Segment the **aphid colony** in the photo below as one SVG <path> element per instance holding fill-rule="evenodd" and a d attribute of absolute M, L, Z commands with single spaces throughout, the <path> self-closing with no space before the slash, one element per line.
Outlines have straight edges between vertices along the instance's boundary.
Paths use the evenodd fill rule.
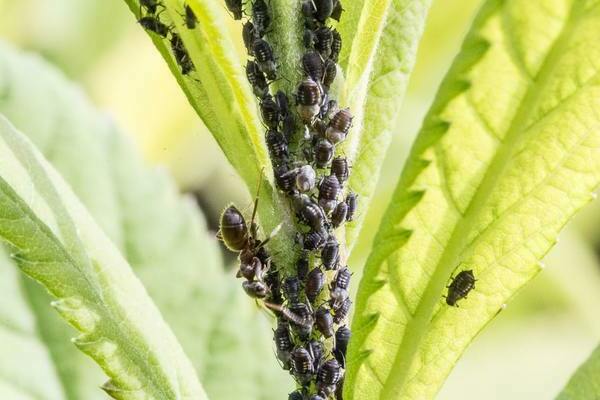
<path fill-rule="evenodd" d="M 289 200 L 289 205 L 296 217 L 297 234 L 295 244 L 298 255 L 292 268 L 278 268 L 268 255 L 265 245 L 270 239 L 258 240 L 254 218 L 256 206 L 249 227 L 236 206 L 229 206 L 221 216 L 220 236 L 228 248 L 239 253 L 240 266 L 237 276 L 244 278 L 243 289 L 253 298 L 261 299 L 277 318 L 274 339 L 276 354 L 283 368 L 290 371 L 298 386 L 297 390 L 290 394 L 289 399 L 315 400 L 336 398 L 341 399 L 346 351 L 351 334 L 346 322 L 352 303 L 348 295 L 351 273 L 344 264 L 338 241 L 333 230 L 354 218 L 358 197 L 350 192 L 343 198 L 344 188 L 351 171 L 345 157 L 335 155 L 337 145 L 346 139 L 352 124 L 352 115 L 348 109 L 339 109 L 335 100 L 330 98 L 329 90 L 335 78 L 342 42 L 339 33 L 327 23 L 331 18 L 339 20 L 343 11 L 339 0 L 299 0 L 305 23 L 304 41 L 305 51 L 298 63 L 304 74 L 291 93 L 272 89 L 273 83 L 281 79 L 289 82 L 288 77 L 281 76 L 276 54 L 269 37 L 272 21 L 278 17 L 273 14 L 268 0 L 225 0 L 226 7 L 236 20 L 244 19 L 242 37 L 250 58 L 245 66 L 247 78 L 258 100 L 265 131 L 265 140 L 272 164 L 277 187 Z"/>
<path fill-rule="evenodd" d="M 140 17 L 138 21 L 143 28 L 152 33 L 169 40 L 170 45 L 173 56 L 180 68 L 183 75 L 188 75 L 196 69 L 189 55 L 179 34 L 173 31 L 173 27 L 165 24 L 161 20 L 160 14 L 164 10 L 164 6 L 157 0 L 140 0 Z M 182 14 L 186 27 L 192 30 L 196 28 L 198 21 L 196 16 L 189 5 L 185 5 Z"/>

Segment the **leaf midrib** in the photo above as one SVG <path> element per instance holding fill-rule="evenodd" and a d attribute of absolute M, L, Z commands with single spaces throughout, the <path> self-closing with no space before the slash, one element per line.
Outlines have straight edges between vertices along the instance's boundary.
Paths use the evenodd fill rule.
<path fill-rule="evenodd" d="M 397 398 L 402 390 L 415 355 L 429 323 L 435 307 L 447 281 L 458 262 L 458 258 L 464 249 L 469 235 L 465 233 L 470 231 L 474 223 L 481 214 L 488 199 L 492 193 L 498 178 L 504 171 L 512 157 L 514 151 L 525 138 L 518 136 L 528 132 L 522 128 L 532 110 L 536 108 L 545 87 L 556 65 L 556 60 L 561 54 L 567 44 L 580 15 L 576 9 L 581 4 L 575 0 L 573 4 L 566 22 L 543 62 L 538 74 L 537 79 L 533 79 L 532 84 L 527 90 L 504 139 L 492 161 L 478 189 L 469 204 L 464 214 L 455 227 L 446 247 L 437 264 L 412 318 L 405 327 L 405 334 L 394 360 L 391 370 L 379 396 L 380 399 L 388 399 Z"/>

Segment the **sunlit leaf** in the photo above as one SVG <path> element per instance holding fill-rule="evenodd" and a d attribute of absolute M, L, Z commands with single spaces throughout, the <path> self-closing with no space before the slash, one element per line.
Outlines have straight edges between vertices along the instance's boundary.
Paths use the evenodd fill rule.
<path fill-rule="evenodd" d="M 489 0 L 480 13 L 421 130 L 375 240 L 358 293 L 345 391 L 350 399 L 432 398 L 458 358 L 473 338 L 516 292 L 540 270 L 538 263 L 555 242 L 559 231 L 574 213 L 590 200 L 600 180 L 600 115 L 595 108 L 600 100 L 599 74 L 600 64 L 600 9 L 598 1 L 548 0 L 535 2 Z M 446 305 L 444 298 L 451 275 L 472 268 L 477 280 L 474 290 L 454 308 Z"/>
<path fill-rule="evenodd" d="M 557 400 L 581 400 L 594 399 L 600 397 L 600 347 L 598 347 L 585 362 L 577 370 L 571 378 L 562 392 L 558 395 Z"/>

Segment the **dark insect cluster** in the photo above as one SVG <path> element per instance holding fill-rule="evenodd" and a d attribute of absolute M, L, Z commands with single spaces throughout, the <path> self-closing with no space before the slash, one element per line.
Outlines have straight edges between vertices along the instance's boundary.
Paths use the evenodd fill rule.
<path fill-rule="evenodd" d="M 456 275 L 448 286 L 448 294 L 446 297 L 446 303 L 451 306 L 458 306 L 457 302 L 462 299 L 467 297 L 468 293 L 475 287 L 475 278 L 472 270 L 463 270 Z"/>
<path fill-rule="evenodd" d="M 251 297 L 263 300 L 265 306 L 275 314 L 277 323 L 274 333 L 275 352 L 282 367 L 290 372 L 299 387 L 288 398 L 297 400 L 341 399 L 346 351 L 351 334 L 347 324 L 352 302 L 349 296 L 351 273 L 345 262 L 344 250 L 335 235 L 335 229 L 354 218 L 357 206 L 357 196 L 346 188 L 351 169 L 346 158 L 335 149 L 350 133 L 353 118 L 349 109 L 339 108 L 329 91 L 335 82 L 342 43 L 341 37 L 330 21 L 341 19 L 343 8 L 340 0 L 300 0 L 304 21 L 304 53 L 293 68 L 302 72 L 302 77 L 293 86 L 293 93 L 277 90 L 280 82 L 289 82 L 289 78 L 280 74 L 284 69 L 278 63 L 277 48 L 271 40 L 272 23 L 278 19 L 268 0 L 225 0 L 225 5 L 235 19 L 243 19 L 242 36 L 249 58 L 245 68 L 247 78 L 258 101 L 276 185 L 287 199 L 296 223 L 296 239 L 297 259 L 291 261 L 286 268 L 278 268 L 270 258 L 265 246 L 269 239 L 259 240 L 254 214 L 248 226 L 240 212 L 233 205 L 226 209 L 221 218 L 220 236 L 228 248 L 239 253 L 240 266 L 237 276 L 244 279 L 243 288 Z"/>
<path fill-rule="evenodd" d="M 179 34 L 174 31 L 172 26 L 168 25 L 161 21 L 161 12 L 165 8 L 159 0 L 140 0 L 140 17 L 138 21 L 141 26 L 148 31 L 163 38 L 169 40 L 171 51 L 174 59 L 180 68 L 182 75 L 188 75 L 196 69 L 183 42 Z M 181 14 L 186 28 L 192 30 L 196 28 L 198 23 L 197 17 L 192 9 L 189 5 L 185 4 Z"/>

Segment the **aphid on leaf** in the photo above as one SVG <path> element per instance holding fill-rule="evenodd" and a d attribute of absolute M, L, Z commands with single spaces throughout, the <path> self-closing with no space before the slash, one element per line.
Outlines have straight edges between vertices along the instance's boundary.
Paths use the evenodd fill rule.
<path fill-rule="evenodd" d="M 339 22 L 341 18 L 341 15 L 343 11 L 341 0 L 335 0 L 335 2 L 333 10 L 331 16 L 331 18 Z"/>
<path fill-rule="evenodd" d="M 298 390 L 293 392 L 288 395 L 288 400 L 305 400 L 305 396 L 304 395 L 301 391 Z"/>
<path fill-rule="evenodd" d="M 351 331 L 346 325 L 339 327 L 335 334 L 335 346 L 333 352 L 334 355 L 342 367 L 345 367 L 345 361 L 347 348 L 351 337 Z"/>
<path fill-rule="evenodd" d="M 315 39 L 315 48 L 321 55 L 325 59 L 329 58 L 331 54 L 332 49 L 333 35 L 331 29 L 326 27 L 320 27 L 315 32 L 316 41 Z"/>
<path fill-rule="evenodd" d="M 302 60 L 303 69 L 308 76 L 315 81 L 320 81 L 323 79 L 324 71 L 324 66 L 323 61 L 319 53 L 312 51 L 304 54 Z"/>
<path fill-rule="evenodd" d="M 184 8 L 184 17 L 185 23 L 187 28 L 191 30 L 195 29 L 198 22 L 197 16 L 195 14 L 192 8 L 187 4 L 186 4 Z"/>
<path fill-rule="evenodd" d="M 324 246 L 328 237 L 323 234 L 318 232 L 312 231 L 305 234 L 302 241 L 304 249 L 310 251 L 318 250 Z"/>
<path fill-rule="evenodd" d="M 253 89 L 254 94 L 259 98 L 263 98 L 267 96 L 268 92 L 268 84 L 264 74 L 260 69 L 257 63 L 251 60 L 249 60 L 246 65 L 246 74 L 247 78 Z"/>
<path fill-rule="evenodd" d="M 274 174 L 277 187 L 282 191 L 286 193 L 290 194 L 294 193 L 295 189 L 295 184 L 296 170 L 289 171 L 288 166 L 282 165 L 275 169 Z"/>
<path fill-rule="evenodd" d="M 290 366 L 291 352 L 294 346 L 290 335 L 288 322 L 280 318 L 278 320 L 277 327 L 274 331 L 274 340 L 278 358 L 283 364 L 286 371 Z"/>
<path fill-rule="evenodd" d="M 315 10 L 314 17 L 320 22 L 325 22 L 331 15 L 333 11 L 334 5 L 334 0 L 313 0 L 316 7 L 316 12 Z"/>
<path fill-rule="evenodd" d="M 169 27 L 160 21 L 158 17 L 152 16 L 145 16 L 137 20 L 143 28 L 156 34 L 164 38 L 165 38 L 169 32 Z"/>
<path fill-rule="evenodd" d="M 276 129 L 278 125 L 280 116 L 280 112 L 279 107 L 273 99 L 271 95 L 267 95 L 260 101 L 260 108 L 262 117 L 264 122 L 268 127 L 272 129 Z"/>
<path fill-rule="evenodd" d="M 232 13 L 235 20 L 240 20 L 242 17 L 242 0 L 225 0 L 226 5 L 229 11 Z"/>
<path fill-rule="evenodd" d="M 326 338 L 328 338 L 334 335 L 333 324 L 333 317 L 329 309 L 323 306 L 316 311 L 315 316 L 315 324 L 319 332 Z"/>
<path fill-rule="evenodd" d="M 314 230 L 318 231 L 322 230 L 326 222 L 326 216 L 322 208 L 307 196 L 305 195 L 299 195 L 294 200 L 295 208 L 299 219 L 304 222 Z"/>
<path fill-rule="evenodd" d="M 187 75 L 195 69 L 194 65 L 179 35 L 175 33 L 173 33 L 170 40 L 172 51 L 175 59 L 177 63 L 180 66 L 182 75 Z"/>
<path fill-rule="evenodd" d="M 147 12 L 151 14 L 155 14 L 159 6 L 163 7 L 165 7 L 160 4 L 158 0 L 140 0 L 140 6 L 146 9 Z"/>
<path fill-rule="evenodd" d="M 337 177 L 339 183 L 342 184 L 348 180 L 349 174 L 349 169 L 347 159 L 342 157 L 337 157 L 332 160 L 331 169 L 331 173 Z"/>
<path fill-rule="evenodd" d="M 297 262 L 296 263 L 296 270 L 298 278 L 302 281 L 305 281 L 307 277 L 308 273 L 309 265 L 309 257 L 307 252 L 302 252 L 302 253 Z"/>
<path fill-rule="evenodd" d="M 317 167 L 321 168 L 325 168 L 331 161 L 333 157 L 334 153 L 334 147 L 327 139 L 323 139 L 318 141 L 314 149 L 314 153 L 315 160 Z"/>
<path fill-rule="evenodd" d="M 347 221 L 351 221 L 354 219 L 354 215 L 357 208 L 358 195 L 353 192 L 350 192 L 347 196 L 345 201 L 348 206 L 348 210 L 346 219 Z"/>
<path fill-rule="evenodd" d="M 269 27 L 271 22 L 271 18 L 269 14 L 269 10 L 267 5 L 264 0 L 255 0 L 252 7 L 252 15 L 255 27 L 258 35 L 262 37 Z"/>
<path fill-rule="evenodd" d="M 266 75 L 269 80 L 276 80 L 276 66 L 275 61 L 273 56 L 273 52 L 272 48 L 269 43 L 262 39 L 256 39 L 252 46 L 253 53 L 261 71 Z"/>
<path fill-rule="evenodd" d="M 296 96 L 298 112 L 303 122 L 310 123 L 315 117 L 319 113 L 322 96 L 322 92 L 320 86 L 312 78 L 308 78 L 303 80 L 298 87 Z"/>
<path fill-rule="evenodd" d="M 324 69 L 324 73 L 322 81 L 324 86 L 328 91 L 335 79 L 337 72 L 337 68 L 336 64 L 333 60 L 329 59 L 326 63 Z"/>
<path fill-rule="evenodd" d="M 336 269 L 339 259 L 339 244 L 336 239 L 333 235 L 328 238 L 326 243 L 321 252 L 321 260 L 325 269 L 328 270 Z"/>
<path fill-rule="evenodd" d="M 352 274 L 348 267 L 344 265 L 344 267 L 338 270 L 331 285 L 333 289 L 334 288 L 338 288 L 346 290 L 349 288 L 351 278 Z"/>
<path fill-rule="evenodd" d="M 343 301 L 339 302 L 333 306 L 334 321 L 337 325 L 338 324 L 344 320 L 347 316 L 350 310 L 350 308 L 352 304 L 352 302 L 349 297 L 346 297 Z"/>
<path fill-rule="evenodd" d="M 331 53 L 330 58 L 335 62 L 337 62 L 340 53 L 342 48 L 342 40 L 341 36 L 338 31 L 334 29 L 332 32 L 332 36 Z"/>
<path fill-rule="evenodd" d="M 312 340 L 308 343 L 307 348 L 313 360 L 313 368 L 316 372 L 320 364 L 324 354 L 324 347 L 322 343 L 316 340 Z"/>
<path fill-rule="evenodd" d="M 284 281 L 283 286 L 283 291 L 288 301 L 292 303 L 296 303 L 299 301 L 300 291 L 300 284 L 301 286 L 300 280 L 295 275 L 291 277 L 287 277 Z"/>
<path fill-rule="evenodd" d="M 304 0 L 301 7 L 303 15 L 308 18 L 313 17 L 314 12 L 316 11 L 312 0 Z"/>
<path fill-rule="evenodd" d="M 447 286 L 448 290 L 448 294 L 446 298 L 446 303 L 451 306 L 458 306 L 457 303 L 460 300 L 467 297 L 468 293 L 473 289 L 474 289 L 476 280 L 472 270 L 465 270 L 458 273 L 453 279 L 451 283 Z"/>
<path fill-rule="evenodd" d="M 321 292 L 325 284 L 325 276 L 319 267 L 316 267 L 308 274 L 305 288 L 305 292 L 308 299 L 313 304 Z"/>
<path fill-rule="evenodd" d="M 317 381 L 320 386 L 330 386 L 334 385 L 339 381 L 341 374 L 341 369 L 339 364 L 336 359 L 331 359 L 326 361 L 321 366 L 318 371 L 317 376 Z"/>
<path fill-rule="evenodd" d="M 259 37 L 254 25 L 251 21 L 247 21 L 247 22 L 243 24 L 242 35 L 243 41 L 247 51 L 249 55 L 253 56 L 254 55 L 252 47 L 255 40 Z"/>
<path fill-rule="evenodd" d="M 322 179 L 319 185 L 319 194 L 318 196 L 319 204 L 323 209 L 326 213 L 330 213 L 336 207 L 337 203 L 337 198 L 341 190 L 340 183 L 335 175 L 329 175 Z"/>
<path fill-rule="evenodd" d="M 270 129 L 266 135 L 266 142 L 269 152 L 272 161 L 274 165 L 278 165 L 287 160 L 288 154 L 288 148 L 286 140 L 284 136 L 280 133 L 273 129 Z"/>
<path fill-rule="evenodd" d="M 291 362 L 292 370 L 298 381 L 304 384 L 309 383 L 314 373 L 313 360 L 308 350 L 302 347 L 298 347 L 292 351 L 291 358 Z"/>
<path fill-rule="evenodd" d="M 332 227 L 335 228 L 339 227 L 342 223 L 346 221 L 346 217 L 348 209 L 348 205 L 344 202 L 340 202 L 336 207 L 332 213 L 331 218 Z"/>
<path fill-rule="evenodd" d="M 303 36 L 303 40 L 304 46 L 308 49 L 313 49 L 315 44 L 316 38 L 316 37 L 314 33 L 311 29 L 305 29 Z"/>
<path fill-rule="evenodd" d="M 345 139 L 350 128 L 352 124 L 352 120 L 353 118 L 348 108 L 339 111 L 333 116 L 326 131 L 326 136 L 333 144 L 337 144 Z"/>

